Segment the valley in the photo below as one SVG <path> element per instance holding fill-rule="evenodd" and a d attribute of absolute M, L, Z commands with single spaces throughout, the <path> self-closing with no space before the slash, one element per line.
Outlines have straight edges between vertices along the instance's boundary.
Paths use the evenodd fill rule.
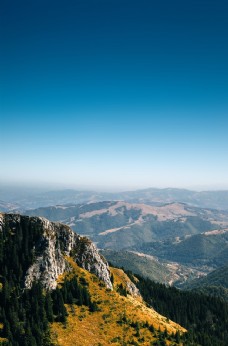
<path fill-rule="evenodd" d="M 50 337 L 56 345 L 69 345 L 73 343 L 80 346 L 86 329 L 93 323 L 93 327 L 85 345 L 111 344 L 118 345 L 122 343 L 152 345 L 162 338 L 169 345 L 175 345 L 179 336 L 175 336 L 178 331 L 187 345 L 189 341 L 189 333 L 182 337 L 181 331 L 186 330 L 171 324 L 166 325 L 167 319 L 161 315 L 169 316 L 187 330 L 193 328 L 190 322 L 185 323 L 181 312 L 173 314 L 171 304 L 167 311 L 161 301 L 155 301 L 148 297 L 144 285 L 158 285 L 156 290 L 161 291 L 171 286 L 183 290 L 183 301 L 188 298 L 191 303 L 191 295 L 203 294 L 203 296 L 228 301 L 227 281 L 228 245 L 228 210 L 201 208 L 175 201 L 170 203 L 152 203 L 148 204 L 109 200 L 96 202 L 56 205 L 24 210 L 24 217 L 17 214 L 3 214 L 0 223 L 3 228 L 5 215 L 9 215 L 8 227 L 14 235 L 19 230 L 18 226 L 23 219 L 21 227 L 26 230 L 26 238 L 35 230 L 33 224 L 36 224 L 36 237 L 46 229 L 43 240 L 39 242 L 33 238 L 37 247 L 35 251 L 36 259 L 30 268 L 26 269 L 25 282 L 27 289 L 32 289 L 34 281 L 41 280 L 46 289 L 63 289 L 72 276 L 69 271 L 75 274 L 82 282 L 86 281 L 93 301 L 82 307 L 69 305 L 69 298 L 63 298 L 67 323 L 60 324 L 56 316 L 50 325 Z M 1 202 L 2 211 L 13 211 L 19 204 Z M 202 331 L 198 326 L 193 334 L 196 341 Z M 67 258 L 54 253 L 59 246 Z M 101 289 L 102 285 L 99 280 L 103 281 L 110 291 Z M 176 291 L 172 291 L 169 300 L 176 299 Z M 137 321 L 139 321 L 140 333 L 134 330 Z M 57 243 L 52 245 L 49 236 L 53 237 Z M 202 302 L 205 309 L 208 303 L 206 298 Z M 143 303 L 148 300 L 151 304 L 150 308 Z M 50 251 L 49 258 L 46 263 L 45 257 Z M 77 329 L 77 336 L 70 333 Z M 124 315 L 124 321 L 120 322 L 120 316 Z M 154 305 L 158 311 L 151 312 Z M 25 275 L 25 267 L 20 275 Z M 124 313 L 121 307 L 124 303 L 125 308 Z M 136 289 L 137 285 L 144 293 Z M 184 298 L 188 290 L 190 295 Z M 206 333 L 206 324 L 202 330 Z M 166 332 L 170 341 L 166 341 Z M 194 316 L 199 313 L 194 310 Z M 94 275 L 100 280 L 94 279 Z"/>

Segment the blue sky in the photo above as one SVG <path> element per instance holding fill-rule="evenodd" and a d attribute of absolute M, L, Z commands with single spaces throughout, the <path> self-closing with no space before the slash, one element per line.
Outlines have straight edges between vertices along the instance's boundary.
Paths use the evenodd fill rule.
<path fill-rule="evenodd" d="M 0 181 L 10 183 L 50 183 L 65 186 L 106 188 L 110 189 L 148 187 L 183 187 L 228 188 L 228 142 L 227 138 L 228 84 L 228 5 L 227 1 L 176 1 L 127 1 L 123 0 L 43 1 L 10 1 L 2 0 L 0 7 L 1 18 L 0 95 L 1 129 L 1 160 Z"/>

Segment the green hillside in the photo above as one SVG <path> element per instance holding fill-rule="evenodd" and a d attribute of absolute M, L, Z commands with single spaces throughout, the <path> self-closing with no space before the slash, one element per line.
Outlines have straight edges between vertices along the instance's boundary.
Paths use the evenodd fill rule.
<path fill-rule="evenodd" d="M 174 261 L 187 265 L 187 264 L 191 265 L 200 266 L 206 265 L 212 267 L 220 266 L 224 265 L 227 261 L 228 255 L 228 232 L 218 234 L 200 234 L 194 235 L 180 239 L 177 241 L 170 240 L 157 242 L 145 243 L 142 245 L 137 246 L 133 248 L 136 251 L 142 252 L 150 255 L 157 256 L 162 259 Z"/>
<path fill-rule="evenodd" d="M 213 271 L 206 276 L 189 282 L 183 285 L 183 288 L 186 289 L 194 290 L 206 293 L 211 295 L 220 297 L 228 301 L 228 265 L 227 265 Z"/>
<path fill-rule="evenodd" d="M 151 280 L 157 282 L 180 287 L 188 280 L 198 277 L 202 274 L 196 269 L 189 267 L 176 263 L 165 261 L 159 260 L 151 256 L 141 253 L 134 253 L 134 252 L 119 250 L 121 251 L 105 250 L 101 250 L 102 255 L 113 265 L 118 267 L 122 267 L 133 272 Z"/>
<path fill-rule="evenodd" d="M 140 256 L 136 254 L 131 252 L 123 251 L 103 250 L 101 252 L 108 261 L 113 265 L 117 267 L 124 267 L 124 268 L 142 276 L 147 277 L 154 281 L 162 283 L 168 283 L 171 279 L 172 275 L 166 266 L 154 259 L 144 255 Z"/>

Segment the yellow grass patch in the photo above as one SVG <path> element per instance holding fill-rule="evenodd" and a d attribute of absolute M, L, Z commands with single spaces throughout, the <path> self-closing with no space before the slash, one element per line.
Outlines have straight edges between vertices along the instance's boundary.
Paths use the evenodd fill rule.
<path fill-rule="evenodd" d="M 115 268 L 110 268 L 114 278 L 114 291 L 106 289 L 103 282 L 89 272 L 78 267 L 72 259 L 67 258 L 73 269 L 71 273 L 65 274 L 66 277 L 71 277 L 76 274 L 79 277 L 83 277 L 89 284 L 88 288 L 93 301 L 96 301 L 100 311 L 90 312 L 88 307 L 72 305 L 66 305 L 68 313 L 67 322 L 65 326 L 61 323 L 54 322 L 51 327 L 52 338 L 56 345 L 73 346 L 102 346 L 111 345 L 115 346 L 125 344 L 129 345 L 134 341 L 141 345 L 149 346 L 153 340 L 157 339 L 156 333 L 150 331 L 145 323 L 153 325 L 155 329 L 163 331 L 166 329 L 169 334 L 176 331 L 185 332 L 184 328 L 160 315 L 155 311 L 146 307 L 141 298 L 135 298 L 129 295 L 125 297 L 116 292 L 115 287 L 120 284 L 124 286 L 129 279 L 123 271 Z M 139 330 L 137 334 L 136 325 L 137 321 L 139 324 Z M 62 276 L 59 281 L 60 283 L 65 276 Z"/>
<path fill-rule="evenodd" d="M 7 341 L 7 339 L 5 338 L 1 338 L 0 336 L 0 344 L 2 344 L 2 343 Z"/>

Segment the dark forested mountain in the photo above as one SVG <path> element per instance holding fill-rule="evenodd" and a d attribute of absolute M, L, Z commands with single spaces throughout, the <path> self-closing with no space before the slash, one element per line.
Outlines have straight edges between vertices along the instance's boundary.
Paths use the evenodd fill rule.
<path fill-rule="evenodd" d="M 217 269 L 209 274 L 205 277 L 198 280 L 199 281 L 194 281 L 194 284 L 198 283 L 196 284 L 199 286 L 207 285 L 222 286 L 228 289 L 228 262 L 227 265 Z M 193 281 L 192 283 L 192 287 L 194 287 L 193 285 Z"/>
<path fill-rule="evenodd" d="M 67 313 L 64 304 L 71 300 L 78 298 L 79 305 L 86 305 L 93 309 L 94 307 L 88 290 L 79 283 L 77 277 L 72 276 L 68 282 L 63 282 L 61 290 L 57 287 L 57 280 L 60 275 L 71 270 L 69 263 L 65 256 L 71 256 L 75 263 L 89 270 L 100 278 L 108 288 L 112 288 L 108 266 L 105 260 L 101 258 L 93 244 L 87 239 L 78 236 L 66 226 L 52 223 L 45 219 L 22 216 L 15 214 L 0 214 L 0 321 L 1 325 L 0 334 L 2 340 L 7 339 L 9 345 L 50 345 L 49 323 L 55 321 L 65 322 Z M 43 295 L 43 289 L 47 291 Z M 63 295 L 64 290 L 68 291 Z"/>
<path fill-rule="evenodd" d="M 151 280 L 136 276 L 136 281 L 129 273 L 129 275 L 136 284 L 146 302 L 162 314 L 178 322 L 187 328 L 189 332 L 186 339 L 183 344 L 186 345 L 197 345 L 218 346 L 227 345 L 228 339 L 228 332 L 227 328 L 228 316 L 228 303 L 225 302 L 215 297 L 209 296 L 199 293 L 180 291 L 173 287 L 168 288 L 164 285 L 152 282 Z"/>
<path fill-rule="evenodd" d="M 213 271 L 206 276 L 198 279 L 190 281 L 182 286 L 185 289 L 195 290 L 197 291 L 206 293 L 215 296 L 221 297 L 228 301 L 228 261 L 226 265 Z"/>
<path fill-rule="evenodd" d="M 0 344 L 12 346 L 85 345 L 98 345 L 101 341 L 104 346 L 111 343 L 119 345 L 124 339 L 124 344 L 155 343 L 161 339 L 164 344 L 169 336 L 172 345 L 176 345 L 176 339 L 186 331 L 173 321 L 168 322 L 159 314 L 145 305 L 136 286 L 122 270 L 109 267 L 105 259 L 98 252 L 94 244 L 86 238 L 78 236 L 67 226 L 57 223 L 53 223 L 43 218 L 23 216 L 16 214 L 0 214 Z M 89 328 L 91 333 L 84 334 Z"/>

